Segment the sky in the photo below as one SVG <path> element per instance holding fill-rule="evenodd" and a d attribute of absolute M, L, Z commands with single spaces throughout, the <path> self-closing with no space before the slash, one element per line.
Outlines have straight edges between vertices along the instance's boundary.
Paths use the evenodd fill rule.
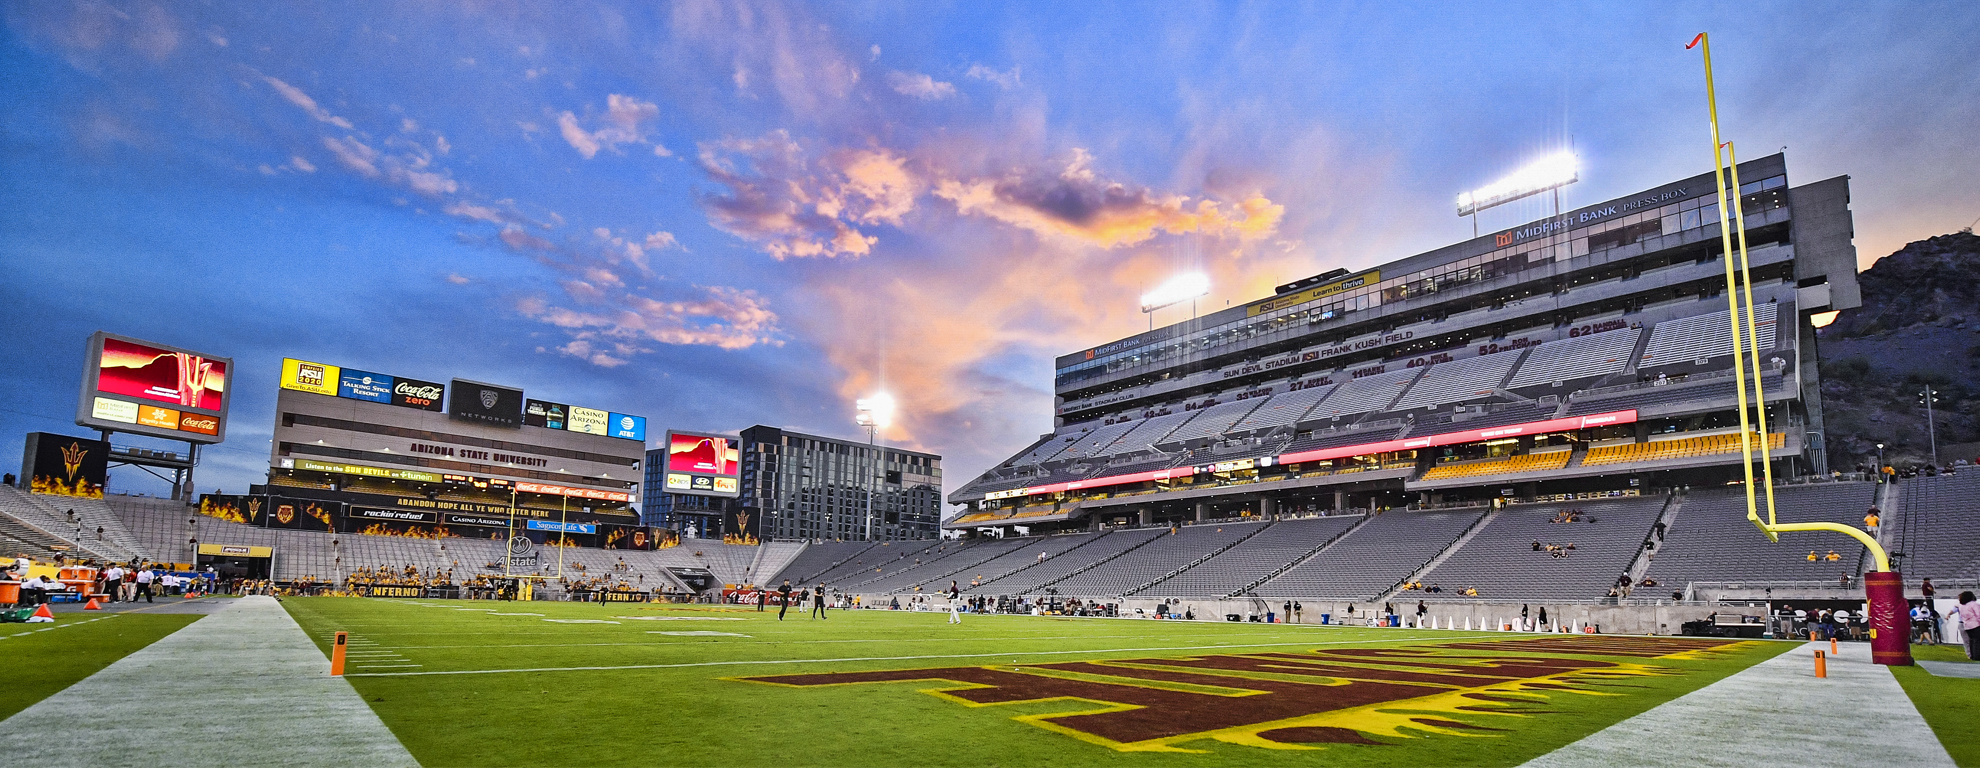
<path fill-rule="evenodd" d="M 1980 58 L 1973 55 L 1980 5 L 1863 3 L 1613 4 L 828 3 L 708 2 L 174 3 L 50 0 L 0 5 L 0 440 L 35 431 L 87 434 L 73 423 L 86 339 L 100 329 L 234 358 L 229 439 L 204 453 L 197 487 L 239 492 L 265 476 L 281 358 L 290 356 L 436 382 L 458 377 L 523 387 L 532 397 L 648 416 L 651 429 L 736 431 L 756 423 L 855 439 L 854 399 L 886 391 L 899 405 L 881 440 L 943 455 L 950 491 L 1052 429 L 1052 358 L 1145 329 L 1137 297 L 1171 275 L 1195 269 L 1211 276 L 1210 309 L 1271 295 L 1272 286 L 1339 267 L 1364 268 L 1469 238 L 1453 199 L 1543 153 L 1572 147 L 1583 169 L 1562 200 L 1571 209 L 1709 170 L 1702 58 L 1684 43 L 1711 31 L 1722 130 L 1746 158 L 1786 150 L 1791 185 L 1849 174 L 1860 263 L 1980 219 Z M 1483 214 L 1487 231 L 1541 217 L 1552 203 L 1532 199 Z M 165 484 L 127 469 L 113 473 L 112 491 L 166 493 Z"/>

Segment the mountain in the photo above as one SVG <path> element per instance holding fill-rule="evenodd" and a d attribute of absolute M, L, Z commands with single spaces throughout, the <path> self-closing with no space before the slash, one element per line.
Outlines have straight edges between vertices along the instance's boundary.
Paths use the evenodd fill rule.
<path fill-rule="evenodd" d="M 1921 393 L 1928 385 L 1938 391 L 1935 409 L 1939 462 L 1980 459 L 1980 236 L 1964 231 L 1910 243 L 1860 273 L 1863 307 L 1842 312 L 1832 324 L 1818 331 L 1830 467 L 1841 470 L 1874 463 L 1879 442 L 1884 443 L 1885 462 L 1900 465 L 1929 462 L 1932 454 Z"/>

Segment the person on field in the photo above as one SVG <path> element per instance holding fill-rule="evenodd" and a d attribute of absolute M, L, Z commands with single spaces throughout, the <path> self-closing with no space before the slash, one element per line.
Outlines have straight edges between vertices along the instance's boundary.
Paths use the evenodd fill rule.
<path fill-rule="evenodd" d="M 153 585 L 156 579 L 156 574 L 151 568 L 140 569 L 137 575 L 137 595 L 143 597 L 147 603 L 153 603 Z"/>
<path fill-rule="evenodd" d="M 767 591 L 759 589 L 757 592 L 757 600 L 756 600 L 758 612 L 764 612 L 767 600 Z"/>
<path fill-rule="evenodd" d="M 779 621 L 783 620 L 792 598 L 792 587 L 788 579 L 780 586 L 780 600 Z"/>
<path fill-rule="evenodd" d="M 122 587 L 126 574 L 121 565 L 114 564 L 104 573 L 104 591 L 109 597 L 109 602 L 117 603 L 121 595 Z"/>
<path fill-rule="evenodd" d="M 826 604 L 825 589 L 822 583 L 817 586 L 812 596 L 813 606 L 813 612 L 812 617 L 815 619 L 821 619 L 828 618 L 825 614 Z"/>
<path fill-rule="evenodd" d="M 1957 615 L 1964 639 L 1969 660 L 1980 661 L 1980 602 L 1976 602 L 1976 598 L 1973 590 L 1959 592 Z"/>
<path fill-rule="evenodd" d="M 960 610 L 961 602 L 958 597 L 952 597 L 948 603 L 949 611 L 949 618 L 947 623 L 952 624 L 961 624 Z"/>

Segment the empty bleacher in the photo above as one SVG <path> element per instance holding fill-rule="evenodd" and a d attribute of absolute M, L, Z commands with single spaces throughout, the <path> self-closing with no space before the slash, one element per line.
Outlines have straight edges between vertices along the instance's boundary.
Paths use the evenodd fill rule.
<path fill-rule="evenodd" d="M 1197 410 L 1194 417 L 1173 431 L 1164 439 L 1164 443 L 1175 443 L 1204 438 L 1216 438 L 1221 436 L 1235 424 L 1257 408 L 1262 401 L 1257 398 L 1223 403 Z"/>
<path fill-rule="evenodd" d="M 848 588 L 856 591 L 870 593 L 887 593 L 908 591 L 920 586 L 925 592 L 946 589 L 950 580 L 966 584 L 974 577 L 974 570 L 995 559 L 1042 542 L 1046 537 L 1006 537 L 967 542 L 964 547 L 943 558 L 904 569 Z"/>
<path fill-rule="evenodd" d="M 1061 580 L 1074 572 L 1117 555 L 1151 540 L 1154 536 L 1168 534 L 1168 529 L 1123 530 L 1079 535 L 1093 537 L 1090 541 L 1056 555 L 1048 555 L 1048 559 L 1031 567 L 1021 569 L 993 581 L 988 581 L 974 591 L 996 594 L 1023 594 L 1032 592 Z"/>
<path fill-rule="evenodd" d="M 1184 525 L 1173 532 L 1163 531 L 1152 541 L 1106 563 L 1052 585 L 1062 594 L 1095 597 L 1117 597 L 1260 531 L 1267 522 Z"/>
<path fill-rule="evenodd" d="M 797 583 L 807 582 L 831 569 L 840 563 L 851 559 L 877 545 L 867 542 L 819 542 L 806 545 L 801 552 L 780 570 L 771 574 L 762 584 L 777 584 L 787 579 Z"/>
<path fill-rule="evenodd" d="M 1684 501 L 1645 576 L 1660 582 L 1659 593 L 1683 589 L 1691 582 L 1738 582 L 1771 581 L 1839 583 L 1842 577 L 1857 574 L 1864 547 L 1852 538 L 1836 532 L 1802 532 L 1781 534 L 1779 543 L 1772 543 L 1748 521 L 1744 488 L 1730 487 L 1690 492 Z M 1776 487 L 1776 509 L 1779 522 L 1833 522 L 1860 527 L 1865 510 L 1872 505 L 1876 485 L 1869 483 L 1829 483 L 1803 486 Z M 1827 561 L 1826 554 L 1833 550 L 1841 556 L 1838 561 Z M 1812 550 L 1819 558 L 1812 563 L 1805 558 Z M 1765 518 L 1764 498 L 1759 498 L 1760 514 Z"/>
<path fill-rule="evenodd" d="M 1231 434 L 1241 434 L 1291 425 L 1302 419 L 1314 406 L 1323 401 L 1338 385 L 1322 385 L 1274 395 L 1224 432 Z"/>
<path fill-rule="evenodd" d="M 1557 470 L 1565 468 L 1572 454 L 1572 448 L 1567 446 L 1543 449 L 1526 454 L 1508 456 L 1490 459 L 1444 463 L 1427 470 L 1420 479 L 1426 481 L 1481 476 Z"/>
<path fill-rule="evenodd" d="M 1613 374 L 1625 370 L 1642 332 L 1641 328 L 1624 328 L 1590 335 L 1545 343 L 1534 349 L 1505 386 L 1508 390 L 1586 377 Z"/>
<path fill-rule="evenodd" d="M 1359 515 L 1284 520 L 1191 568 L 1152 586 L 1147 593 L 1181 597 L 1214 597 L 1228 595 L 1252 583 L 1344 533 L 1364 518 Z"/>
<path fill-rule="evenodd" d="M 149 559 L 141 545 L 101 500 L 36 494 L 10 486 L 0 485 L 0 518 L 12 517 L 1 528 L 14 538 L 36 546 L 65 546 L 69 555 L 96 559 L 101 562 L 125 562 Z M 49 542 L 50 537 L 60 542 Z"/>
<path fill-rule="evenodd" d="M 1398 411 L 1470 400 L 1490 395 L 1504 381 L 1522 353 L 1516 351 L 1493 354 L 1434 364 L 1390 409 Z"/>
<path fill-rule="evenodd" d="M 986 585 L 1024 569 L 1034 567 L 1099 539 L 1101 534 L 1081 533 L 1030 537 L 1006 537 L 1005 541 L 1028 540 L 1035 543 L 1010 551 L 952 574 L 954 579 L 965 585 L 974 583 Z M 997 595 L 995 590 L 986 586 L 976 590 Z M 1048 556 L 1046 561 L 1037 560 L 1040 552 Z"/>
<path fill-rule="evenodd" d="M 1407 593 L 1409 597 L 1456 598 L 1458 589 L 1475 588 L 1480 598 L 1505 598 L 1547 600 L 1590 600 L 1603 597 L 1635 560 L 1668 498 L 1656 496 L 1639 498 L 1543 505 L 1514 505 L 1498 512 L 1458 549 L 1420 579 L 1421 584 L 1442 586 L 1446 591 L 1436 594 Z M 1576 547 L 1563 556 L 1533 547 L 1537 544 Z M 1580 513 L 1578 522 L 1557 522 L 1568 510 Z"/>
<path fill-rule="evenodd" d="M 1732 330 L 1727 311 L 1721 310 L 1662 322 L 1655 326 L 1638 364 L 1639 369 L 1730 355 L 1733 351 Z M 1760 339 L 1759 348 L 1763 353 L 1775 346 L 1776 303 L 1767 302 L 1754 305 L 1754 325 Z M 1743 322 L 1740 331 L 1742 338 L 1747 332 Z"/>
<path fill-rule="evenodd" d="M 1737 397 L 1735 380 L 1729 376 L 1716 376 L 1703 382 L 1673 382 L 1663 385 L 1637 386 L 1631 389 L 1593 394 L 1577 393 L 1571 396 L 1572 403 L 1567 413 L 1571 416 L 1631 409 L 1648 409 L 1695 401 L 1732 401 Z M 1777 399 L 1792 394 L 1792 379 L 1780 373 L 1778 369 L 1763 369 L 1763 380 L 1768 397 Z M 1749 383 L 1748 396 L 1752 398 L 1752 389 Z"/>
<path fill-rule="evenodd" d="M 1944 583 L 1970 583 L 1980 579 L 1980 467 L 1967 467 L 1956 475 L 1914 478 L 1903 481 L 1901 506 L 1897 515 L 1885 514 L 1885 542 L 1887 549 L 1904 553 L 1903 570 L 1909 581 L 1930 577 Z"/>
<path fill-rule="evenodd" d="M 1251 593 L 1262 597 L 1323 598 L 1370 600 L 1388 590 L 1430 562 L 1485 514 L 1481 511 L 1417 512 L 1391 511 L 1371 519 L 1315 555 L 1253 589 Z"/>
<path fill-rule="evenodd" d="M 1736 432 L 1692 437 L 1668 436 L 1660 438 L 1653 436 L 1648 442 L 1638 443 L 1630 442 L 1591 447 L 1583 459 L 1582 466 L 1591 466 L 1655 461 L 1740 453 L 1742 449 L 1740 435 Z M 1770 450 L 1777 450 L 1785 447 L 1785 433 L 1774 432 L 1769 436 L 1768 445 Z M 1760 441 L 1756 433 L 1751 439 L 1751 444 L 1757 452 Z"/>
<path fill-rule="evenodd" d="M 1308 415 L 1309 419 L 1329 417 L 1342 418 L 1385 409 L 1395 400 L 1422 369 L 1418 368 L 1385 372 L 1350 380 L 1341 384 L 1329 397 L 1314 408 Z"/>
<path fill-rule="evenodd" d="M 1196 413 L 1184 411 L 1146 418 L 1136 423 L 1135 427 L 1122 435 L 1107 453 L 1113 454 L 1146 449 L 1152 445 L 1163 441 L 1165 437 L 1178 426 L 1191 419 Z"/>

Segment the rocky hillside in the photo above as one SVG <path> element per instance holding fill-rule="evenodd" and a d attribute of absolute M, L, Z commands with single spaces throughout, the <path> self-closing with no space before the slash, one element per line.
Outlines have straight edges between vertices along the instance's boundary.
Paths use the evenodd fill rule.
<path fill-rule="evenodd" d="M 1886 444 L 1885 459 L 1900 464 L 1930 461 L 1925 409 L 1918 402 L 1926 385 L 1938 390 L 1937 425 L 1940 462 L 1980 457 L 1980 236 L 1965 231 L 1913 242 L 1861 273 L 1863 307 L 1843 312 L 1834 323 L 1818 331 L 1823 367 L 1823 390 L 1831 467 L 1842 469 L 1874 462 L 1879 441 Z"/>

